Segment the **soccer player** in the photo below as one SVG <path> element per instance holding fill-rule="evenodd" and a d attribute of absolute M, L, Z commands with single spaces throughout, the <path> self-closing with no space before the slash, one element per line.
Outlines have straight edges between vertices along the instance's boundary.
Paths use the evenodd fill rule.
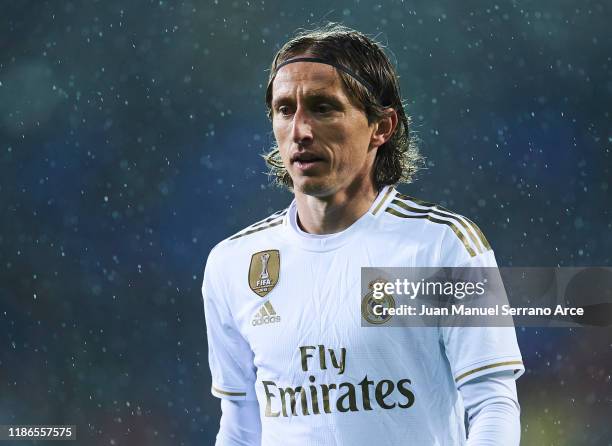
<path fill-rule="evenodd" d="M 279 50 L 271 65 L 266 100 L 277 144 L 266 157 L 274 176 L 295 194 L 290 206 L 250 226 L 218 244 L 208 256 L 203 285 L 213 395 L 221 398 L 222 416 L 216 445 L 318 445 L 519 445 L 520 425 L 515 380 L 524 370 L 513 328 L 436 327 L 361 328 L 360 267 L 414 267 L 497 266 L 492 250 L 479 229 L 467 218 L 399 193 L 393 186 L 412 179 L 420 158 L 412 142 L 394 68 L 380 46 L 362 33 L 335 24 L 295 36 Z"/>

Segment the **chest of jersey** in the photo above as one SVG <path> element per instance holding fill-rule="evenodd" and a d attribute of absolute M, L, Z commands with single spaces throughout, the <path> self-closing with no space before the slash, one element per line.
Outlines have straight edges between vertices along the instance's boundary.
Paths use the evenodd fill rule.
<path fill-rule="evenodd" d="M 366 327 L 361 324 L 361 267 L 393 265 L 400 261 L 411 265 L 410 253 L 402 252 L 381 254 L 365 246 L 349 251 L 311 252 L 288 249 L 278 249 L 278 265 L 274 253 L 250 259 L 249 287 L 241 290 L 242 310 L 238 315 L 241 332 L 253 351 L 257 377 L 256 388 L 264 415 L 281 417 L 315 411 L 324 412 L 407 409 L 414 403 L 418 385 L 438 375 L 448 381 L 448 369 L 444 362 L 437 328 Z M 300 404 L 299 398 L 292 403 L 287 393 L 305 398 Z"/>

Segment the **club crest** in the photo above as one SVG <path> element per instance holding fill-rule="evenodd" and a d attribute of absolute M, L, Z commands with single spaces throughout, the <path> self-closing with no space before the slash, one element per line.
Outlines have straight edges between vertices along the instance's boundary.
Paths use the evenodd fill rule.
<path fill-rule="evenodd" d="M 392 295 L 384 293 L 381 299 L 374 298 L 373 287 L 374 282 L 383 279 L 378 279 L 369 283 L 370 292 L 366 294 L 362 300 L 361 309 L 362 316 L 369 324 L 378 325 L 384 324 L 390 320 L 392 316 L 388 314 L 382 315 L 376 313 L 375 306 L 379 306 L 382 308 L 391 308 L 395 307 L 395 301 Z"/>
<path fill-rule="evenodd" d="M 278 250 L 267 250 L 253 254 L 250 263 L 248 279 L 251 290 L 261 297 L 266 296 L 275 286 L 279 280 L 280 266 L 280 255 Z"/>

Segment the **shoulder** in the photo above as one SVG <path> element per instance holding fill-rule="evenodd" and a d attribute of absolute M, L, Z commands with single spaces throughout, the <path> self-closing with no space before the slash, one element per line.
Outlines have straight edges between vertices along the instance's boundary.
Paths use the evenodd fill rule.
<path fill-rule="evenodd" d="M 273 213 L 265 218 L 258 221 L 243 229 L 223 240 L 213 247 L 209 255 L 207 262 L 207 268 L 213 264 L 217 264 L 231 258 L 245 251 L 251 251 L 261 244 L 265 245 L 269 240 L 277 235 L 276 233 L 284 222 L 288 207 Z"/>
<path fill-rule="evenodd" d="M 288 212 L 288 208 L 286 208 L 275 212 L 269 216 L 263 219 L 258 221 L 234 234 L 221 242 L 219 245 L 224 244 L 230 244 L 235 240 L 241 239 L 241 238 L 253 236 L 258 233 L 262 233 L 260 236 L 264 235 L 262 232 L 274 228 L 283 224 L 285 216 Z"/>
<path fill-rule="evenodd" d="M 468 218 L 445 208 L 437 204 L 425 201 L 397 192 L 385 210 L 385 221 L 400 230 L 424 242 L 435 243 L 439 246 L 441 258 L 449 259 L 454 256 L 458 262 L 462 258 L 468 259 L 491 251 L 491 246 L 478 226 Z"/>

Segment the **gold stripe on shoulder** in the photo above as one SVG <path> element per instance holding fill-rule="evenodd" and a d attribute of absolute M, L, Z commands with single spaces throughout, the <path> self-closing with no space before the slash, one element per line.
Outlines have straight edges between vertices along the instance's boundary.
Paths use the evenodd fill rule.
<path fill-rule="evenodd" d="M 487 250 L 491 250 L 492 249 L 488 241 L 478 226 L 472 221 L 468 218 L 464 217 L 472 226 L 479 236 L 480 241 L 481 241 Z"/>
<path fill-rule="evenodd" d="M 257 222 L 248 227 L 248 229 L 251 229 L 257 227 L 274 220 L 285 215 L 287 213 L 287 209 L 285 209 L 276 212 L 267 218 Z"/>
<path fill-rule="evenodd" d="M 455 214 L 442 212 L 438 211 L 434 207 L 426 209 L 421 209 L 413 207 L 402 201 L 398 200 L 393 200 L 392 203 L 410 212 L 424 214 L 433 214 L 442 217 L 449 218 L 459 223 L 463 227 L 470 238 L 477 252 L 479 253 L 483 252 L 479 247 L 478 241 L 476 237 L 475 232 L 470 228 L 466 222 L 465 222 Z"/>
<path fill-rule="evenodd" d="M 394 191 L 394 188 L 392 186 L 388 188 L 388 189 L 383 197 L 372 212 L 373 215 L 376 215 L 380 209 L 387 199 L 390 194 Z"/>
<path fill-rule="evenodd" d="M 436 205 L 435 203 L 429 202 L 413 197 L 397 192 L 396 197 L 401 199 L 406 200 L 412 201 L 420 205 L 427 207 L 435 207 Z"/>
<path fill-rule="evenodd" d="M 230 392 L 224 391 L 219 389 L 214 386 L 212 386 L 212 389 L 216 392 L 223 395 L 232 396 L 245 396 L 248 395 L 244 392 Z"/>
<path fill-rule="evenodd" d="M 437 204 L 425 201 L 402 194 L 397 192 L 396 197 L 416 203 L 422 206 L 435 208 L 435 213 L 440 212 L 443 214 L 449 214 L 446 216 L 454 218 L 464 227 L 476 245 L 478 245 L 472 233 L 476 234 L 480 242 L 485 249 L 485 251 L 491 250 L 491 246 L 480 229 L 475 223 L 465 216 L 461 216 Z"/>
<path fill-rule="evenodd" d="M 496 363 L 483 366 L 466 372 L 455 378 L 456 383 L 457 382 L 469 375 L 476 373 L 480 371 L 485 370 L 492 368 L 510 365 L 523 365 L 522 361 L 514 360 L 516 361 L 509 361 Z"/>
<path fill-rule="evenodd" d="M 410 215 L 404 214 L 391 207 L 389 207 L 384 211 L 401 218 L 422 219 L 426 219 L 432 222 L 449 226 L 457 236 L 460 240 L 472 258 L 477 255 L 465 237 L 465 236 L 458 228 L 453 222 L 446 220 L 441 220 L 434 217 L 428 214 L 414 215 Z"/>
<path fill-rule="evenodd" d="M 259 227 L 254 229 L 248 230 L 245 232 L 239 233 L 229 238 L 229 240 L 234 240 L 238 238 L 252 234 L 261 231 L 277 226 L 283 223 L 283 219 L 282 217 L 277 220 L 267 225 Z"/>

